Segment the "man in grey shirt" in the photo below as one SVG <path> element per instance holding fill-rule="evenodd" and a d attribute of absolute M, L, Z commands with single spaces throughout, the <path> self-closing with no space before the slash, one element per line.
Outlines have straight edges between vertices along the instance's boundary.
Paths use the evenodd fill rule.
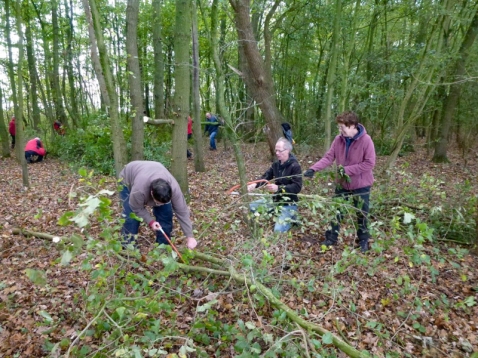
<path fill-rule="evenodd" d="M 187 238 L 187 247 L 191 249 L 196 248 L 197 242 L 193 236 L 192 224 L 190 218 L 190 211 L 177 181 L 161 163 L 150 161 L 133 161 L 126 165 L 120 173 L 122 187 L 120 195 L 123 205 L 123 216 L 125 220 L 122 230 L 122 234 L 126 243 L 130 243 L 138 233 L 140 221 L 129 216 L 132 212 L 145 221 L 156 234 L 156 240 L 158 244 L 169 244 L 160 229 L 170 238 L 173 225 L 173 212 L 175 213 L 183 232 Z M 154 218 L 150 213 L 147 207 L 152 207 Z"/>

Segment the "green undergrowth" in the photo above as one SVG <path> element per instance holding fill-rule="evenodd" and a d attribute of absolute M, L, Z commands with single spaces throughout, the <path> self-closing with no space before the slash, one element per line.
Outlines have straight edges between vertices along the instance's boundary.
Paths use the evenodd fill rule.
<path fill-rule="evenodd" d="M 355 210 L 347 202 L 332 200 L 326 189 L 322 192 L 303 197 L 301 201 L 301 226 L 291 233 L 280 235 L 271 234 L 266 223 L 274 219 L 267 211 L 251 218 L 247 225 L 235 215 L 223 216 L 215 209 L 203 212 L 204 222 L 197 223 L 199 234 L 221 224 L 224 235 L 211 238 L 211 255 L 221 259 L 222 264 L 197 259 L 192 251 L 187 250 L 181 253 L 186 265 L 224 272 L 231 268 L 249 281 L 247 285 L 236 282 L 228 275 L 186 270 L 171 247 L 156 247 L 145 254 L 131 247 L 125 250 L 121 245 L 120 230 L 122 223 L 116 216 L 111 192 L 102 188 L 102 183 L 92 184 L 90 171 L 81 170 L 84 192 L 70 194 L 79 201 L 77 210 L 65 213 L 58 223 L 62 225 L 76 225 L 81 232 L 55 244 L 60 253 L 55 265 L 77 267 L 89 276 L 89 285 L 74 297 L 78 311 L 75 318 L 80 329 L 75 336 L 65 336 L 58 340 L 45 340 L 44 350 L 53 356 L 60 354 L 72 357 L 161 357 L 168 354 L 172 356 L 217 357 L 231 356 L 242 357 L 337 357 L 341 354 L 333 344 L 333 334 L 360 350 L 364 356 L 404 357 L 420 355 L 421 351 L 409 352 L 410 336 L 431 336 L 430 322 L 439 315 L 445 322 L 453 317 L 469 315 L 477 302 L 472 294 L 462 298 L 434 290 L 434 286 L 444 283 L 444 274 L 467 284 L 469 274 L 464 259 L 468 253 L 463 247 L 438 245 L 436 219 L 423 213 L 433 208 L 431 203 L 442 196 L 439 183 L 428 177 L 423 178 L 419 188 L 410 186 L 405 193 L 375 188 L 370 228 L 373 239 L 369 253 L 363 255 L 349 242 L 354 235 Z M 293 235 L 321 232 L 334 217 L 337 210 L 342 210 L 345 218 L 338 248 L 316 245 L 306 247 L 293 243 Z M 291 308 L 299 317 L 322 326 L 330 332 L 322 335 L 300 326 L 283 310 L 272 305 L 257 283 L 269 288 L 274 296 Z M 45 319 L 43 325 L 49 328 L 56 324 L 50 319 Z M 224 236 L 237 238 L 225 243 Z M 35 282 L 42 273 L 29 277 Z M 46 318 L 51 317 L 53 312 L 43 312 Z M 402 201 L 390 205 L 399 196 Z M 461 205 L 472 205 L 465 199 Z M 230 207 L 228 213 L 240 208 Z M 366 353 L 373 348 L 376 354 Z"/>
<path fill-rule="evenodd" d="M 91 118 L 85 119 L 83 125 L 76 129 L 72 130 L 67 130 L 66 135 L 62 136 L 55 135 L 53 143 L 49 143 L 47 148 L 50 155 L 56 156 L 72 166 L 77 170 L 81 167 L 86 167 L 94 170 L 96 174 L 114 175 L 114 162 L 112 136 L 109 119 L 106 115 L 96 115 Z M 168 155 L 171 144 L 170 138 L 160 139 L 157 127 L 145 126 L 144 153 L 145 160 L 150 160 L 159 161 L 168 167 L 170 163 L 170 155 Z M 125 125 L 123 132 L 127 143 L 127 153 L 131 152 L 131 142 L 129 139 L 131 135 L 131 130 L 130 125 Z"/>

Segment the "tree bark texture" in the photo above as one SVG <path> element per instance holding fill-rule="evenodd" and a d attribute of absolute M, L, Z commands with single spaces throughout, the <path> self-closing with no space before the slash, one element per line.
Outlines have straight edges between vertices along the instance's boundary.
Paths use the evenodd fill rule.
<path fill-rule="evenodd" d="M 27 23 L 25 32 L 26 42 L 27 58 L 29 74 L 30 82 L 30 91 L 31 100 L 30 100 L 32 108 L 33 127 L 38 130 L 40 123 L 40 109 L 38 105 L 37 80 L 38 75 L 36 68 L 36 62 L 34 50 L 33 45 L 32 33 L 31 28 L 29 23 Z"/>
<path fill-rule="evenodd" d="M 113 79 L 113 74 L 111 70 L 109 58 L 103 37 L 102 29 L 99 18 L 99 14 L 97 9 L 95 0 L 89 0 L 92 21 L 94 28 L 99 54 L 99 56 L 107 90 L 110 101 L 109 114 L 111 122 L 114 160 L 116 175 L 117 177 L 127 161 L 126 154 L 126 148 L 124 136 L 121 127 L 118 108 L 118 99 L 115 86 Z M 102 74 L 97 74 L 97 76 Z"/>
<path fill-rule="evenodd" d="M 154 96 L 154 110 L 156 118 L 163 118 L 165 113 L 164 110 L 165 107 L 164 102 L 164 61 L 163 56 L 161 30 L 162 32 L 161 17 L 161 0 L 153 0 L 152 4 L 153 10 L 153 18 L 152 22 L 153 28 L 153 34 L 152 32 L 153 40 L 154 62 L 153 66 L 154 68 L 154 90 L 153 88 Z"/>
<path fill-rule="evenodd" d="M 139 6 L 139 0 L 128 0 L 127 6 L 126 17 L 127 26 L 126 31 L 126 46 L 127 56 L 128 78 L 131 104 L 132 134 L 132 160 L 142 160 L 144 157 L 144 142 L 143 105 L 141 77 L 138 50 L 137 33 Z"/>
<path fill-rule="evenodd" d="M 54 118 L 58 120 L 62 123 L 67 123 L 67 118 L 65 112 L 62 95 L 61 92 L 59 78 L 60 80 L 59 69 L 59 39 L 60 31 L 58 23 L 58 0 L 51 0 L 52 12 L 52 46 L 53 44 L 52 52 L 52 66 L 53 64 L 51 80 L 52 80 L 51 86 L 54 104 L 55 104 L 56 118 Z"/>
<path fill-rule="evenodd" d="M 172 155 L 171 172 L 178 182 L 184 194 L 188 196 L 187 165 L 187 159 L 186 155 L 187 149 L 187 123 L 190 110 L 190 65 L 189 61 L 190 57 L 191 27 L 191 12 L 189 0 L 176 0 L 176 19 L 174 41 L 175 67 L 174 75 L 175 77 L 175 87 L 173 103 L 173 117 L 175 120 L 175 125 L 173 129 L 172 144 Z"/>
<path fill-rule="evenodd" d="M 17 45 L 18 51 L 17 80 L 17 84 L 18 92 L 17 96 L 18 104 L 17 108 L 16 133 L 17 141 L 16 146 L 17 160 L 20 162 L 22 170 L 22 181 L 24 187 L 29 187 L 29 176 L 27 164 L 24 153 L 24 145 L 25 145 L 23 120 L 21 120 L 23 111 L 23 93 L 22 89 L 23 85 L 23 63 L 24 57 L 23 36 L 21 12 L 21 2 L 17 1 L 15 4 L 16 10 L 16 28 L 18 36 L 18 41 Z"/>
<path fill-rule="evenodd" d="M 201 116 L 200 105 L 200 78 L 199 47 L 199 40 L 197 20 L 197 11 L 196 2 L 192 0 L 192 9 L 191 13 L 192 25 L 192 60 L 193 64 L 192 69 L 192 97 L 193 109 L 192 113 L 193 125 L 194 151 L 194 164 L 196 172 L 205 172 L 204 157 L 202 142 L 202 130 L 200 120 Z"/>
<path fill-rule="evenodd" d="M 476 38 L 478 31 L 478 13 L 475 9 L 475 14 L 465 36 L 464 36 L 454 68 L 452 82 L 448 96 L 446 98 L 442 113 L 439 139 L 436 144 L 433 160 L 435 162 L 448 162 L 447 153 L 449 132 L 450 132 L 453 122 L 453 118 L 460 95 L 462 87 L 462 82 L 465 76 L 465 66 L 470 54 L 470 50 Z"/>
<path fill-rule="evenodd" d="M 4 120 L 4 114 L 3 105 L 0 105 L 0 128 L 1 150 L 1 156 L 4 157 L 10 157 L 10 147 L 9 143 L 10 141 L 8 129 L 8 124 L 9 122 L 7 120 L 7 126 Z M 1 86 L 0 87 L 0 103 L 3 103 L 3 92 Z"/>
<path fill-rule="evenodd" d="M 218 109 L 220 114 L 224 119 L 227 127 L 223 129 L 227 131 L 228 137 L 232 143 L 234 150 L 235 157 L 238 168 L 238 173 L 241 185 L 241 194 L 247 194 L 247 185 L 246 172 L 244 160 L 244 156 L 241 149 L 239 140 L 231 119 L 229 112 L 226 107 L 224 98 L 225 90 L 224 86 L 225 78 L 219 53 L 218 38 L 218 0 L 213 0 L 211 11 L 211 45 L 213 60 L 215 65 L 216 75 L 217 101 Z M 243 198 L 247 199 L 247 195 L 243 195 Z"/>
<path fill-rule="evenodd" d="M 250 0 L 229 0 L 234 12 L 238 39 L 242 46 L 247 64 L 247 69 L 244 78 L 256 102 L 259 106 L 263 114 L 268 127 L 267 136 L 271 157 L 275 156 L 275 145 L 278 138 L 282 136 L 281 122 L 283 121 L 282 116 L 278 109 L 276 102 L 276 96 L 272 79 L 268 74 L 270 71 L 265 71 L 264 61 L 260 54 L 253 32 L 250 16 Z"/>

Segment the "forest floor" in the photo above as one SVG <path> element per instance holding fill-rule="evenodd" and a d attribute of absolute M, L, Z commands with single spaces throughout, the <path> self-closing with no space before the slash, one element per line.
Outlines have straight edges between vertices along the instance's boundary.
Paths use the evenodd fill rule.
<path fill-rule="evenodd" d="M 282 300 L 292 309 L 344 339 L 359 350 L 366 350 L 379 357 L 393 351 L 396 356 L 427 357 L 467 357 L 478 350 L 478 258 L 467 251 L 468 246 L 460 246 L 450 242 L 425 242 L 419 252 L 423 265 L 414 262 L 410 237 L 403 233 L 394 236 L 386 217 L 373 216 L 379 234 L 369 253 L 364 255 L 352 249 L 353 231 L 345 229 L 338 246 L 324 251 L 320 244 L 325 222 L 316 225 L 313 218 L 322 216 L 305 208 L 301 214 L 306 225 L 292 231 L 290 236 L 265 246 L 273 258 L 269 273 L 279 280 Z M 81 193 L 85 183 L 65 164 L 50 157 L 42 163 L 29 165 L 30 188 L 26 190 L 22 185 L 21 169 L 13 158 L 2 158 L 0 162 L 0 185 L 2 198 L 0 208 L 0 357 L 47 357 L 45 340 L 55 343 L 66 337 L 75 337 L 85 326 L 90 318 L 78 313 L 80 291 L 89 287 L 90 274 L 83 270 L 79 261 L 67 266 L 58 265 L 59 253 L 48 240 L 12 234 L 12 229 L 17 228 L 64 237 L 80 231 L 73 226 L 58 226 L 58 219 L 67 211 L 75 211 L 78 201 L 70 192 Z M 192 216 L 199 243 L 197 250 L 217 256 L 239 258 L 246 250 L 242 244 L 250 239 L 250 232 L 244 222 L 239 198 L 226 195 L 226 190 L 238 183 L 237 168 L 232 150 L 220 144 L 216 152 L 205 151 L 206 173 L 195 173 L 193 161 L 188 161 L 189 182 Z M 398 158 L 390 180 L 382 181 L 378 178 L 376 187 L 387 192 L 387 186 L 399 196 L 401 192 L 422 186 L 424 175 L 437 180 L 432 182 L 443 201 L 462 203 L 462 187 L 469 181 L 471 189 L 467 195 L 477 195 L 478 160 L 473 151 L 466 166 L 460 154 L 452 149 L 449 164 L 432 164 L 424 147 L 417 145 L 414 152 Z M 264 327 L 264 332 L 274 332 L 271 310 L 248 307 L 248 302 L 234 302 L 236 295 L 226 292 L 216 305 L 223 323 L 235 324 L 238 317 Z M 269 167 L 266 146 L 262 143 L 243 145 L 243 152 L 249 180 L 255 179 Z M 303 194 L 331 197 L 332 192 L 326 181 L 319 180 L 305 184 Z M 26 268 L 46 271 L 48 284 L 38 288 L 26 275 Z M 297 156 L 304 170 L 320 157 L 311 148 L 300 150 Z M 208 293 L 199 276 L 189 292 L 184 292 L 194 310 L 195 295 Z M 146 256 L 153 247 L 154 237 L 143 227 L 141 231 L 140 249 Z M 264 247 L 254 246 L 248 251 L 254 260 L 261 261 Z M 97 185 L 114 191 L 117 185 L 112 177 Z M 378 156 L 376 173 L 382 169 L 387 158 Z M 184 246 L 177 222 L 175 228 L 178 246 Z M 270 234 L 272 226 L 265 224 L 264 238 Z M 183 316 L 188 316 L 186 301 L 181 307 Z M 56 326 L 44 325 L 45 320 L 59 322 Z M 213 357 L 217 348 L 204 347 Z M 240 312 L 228 315 L 231 305 Z M 232 348 L 229 354 L 222 352 L 222 357 L 235 355 Z M 190 318 L 181 323 L 188 327 Z M 102 177 L 93 177 L 99 183 Z M 303 338 L 297 338 L 299 347 Z M 335 356 L 344 356 L 338 350 Z"/>

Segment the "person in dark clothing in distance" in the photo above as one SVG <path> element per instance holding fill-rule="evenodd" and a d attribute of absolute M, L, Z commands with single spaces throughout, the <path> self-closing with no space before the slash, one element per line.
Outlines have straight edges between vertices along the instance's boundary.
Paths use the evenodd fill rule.
<path fill-rule="evenodd" d="M 192 137 L 192 133 L 193 133 L 192 129 L 193 121 L 191 117 L 192 116 L 188 116 L 187 133 L 187 138 L 189 141 Z M 192 154 L 190 150 L 188 148 L 187 150 L 187 159 L 192 159 Z"/>
<path fill-rule="evenodd" d="M 297 203 L 299 199 L 297 194 L 302 190 L 302 172 L 301 167 L 294 155 L 291 154 L 292 148 L 292 144 L 285 138 L 279 138 L 276 144 L 275 149 L 277 159 L 272 165 L 259 179 L 264 179 L 271 182 L 267 184 L 263 183 L 254 183 L 247 186 L 249 193 L 259 187 L 263 187 L 272 194 L 272 203 L 267 202 L 264 198 L 250 203 L 250 209 L 254 214 L 261 206 L 265 206 L 267 210 L 274 210 L 278 205 L 280 210 L 279 216 L 275 220 L 274 232 L 287 232 L 296 220 L 298 210 Z"/>
<path fill-rule="evenodd" d="M 206 122 L 208 123 L 205 128 L 205 134 L 209 134 L 210 145 L 209 149 L 212 150 L 217 150 L 215 138 L 216 138 L 220 124 L 216 116 L 208 112 L 207 114 L 206 112 Z"/>

